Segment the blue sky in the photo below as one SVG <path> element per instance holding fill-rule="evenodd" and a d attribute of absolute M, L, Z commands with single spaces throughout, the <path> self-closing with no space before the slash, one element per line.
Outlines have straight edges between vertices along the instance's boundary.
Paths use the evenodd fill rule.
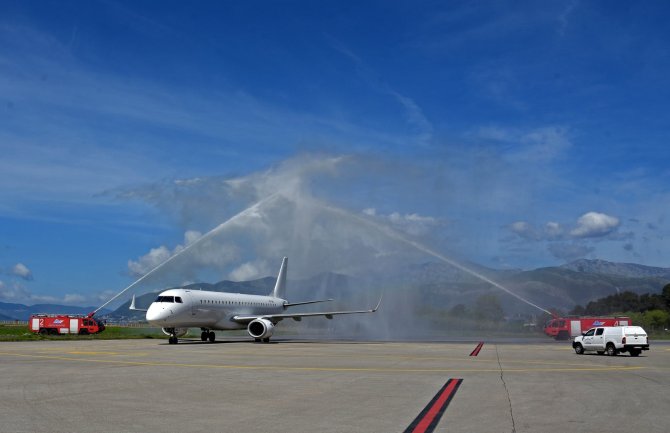
<path fill-rule="evenodd" d="M 309 2 L 305 1 L 241 2 L 2 1 L 0 11 L 0 301 L 35 303 L 43 301 L 98 305 L 164 259 L 254 203 L 278 192 L 286 199 L 258 208 L 263 227 L 249 220 L 221 231 L 210 248 L 192 248 L 194 256 L 164 273 L 154 286 L 223 278 L 252 278 L 275 273 L 281 255 L 292 254 L 296 278 L 318 270 L 353 271 L 351 250 L 364 251 L 355 263 L 374 266 L 373 257 L 399 255 L 398 247 L 350 221 L 337 221 L 329 205 L 394 229 L 444 254 L 496 268 L 530 268 L 557 265 L 583 257 L 670 267 L 667 212 L 670 197 L 669 94 L 670 59 L 669 8 L 665 2 Z M 293 225 L 275 219 L 284 214 Z"/>

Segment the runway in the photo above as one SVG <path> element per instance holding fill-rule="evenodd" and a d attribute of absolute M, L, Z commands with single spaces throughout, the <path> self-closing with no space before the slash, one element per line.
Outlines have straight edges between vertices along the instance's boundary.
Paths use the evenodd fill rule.
<path fill-rule="evenodd" d="M 56 341 L 0 343 L 0 432 L 253 432 L 285 431 L 302 432 L 405 432 L 430 405 L 450 379 L 463 379 L 452 387 L 441 416 L 433 425 L 435 432 L 627 432 L 633 431 L 665 432 L 669 430 L 667 411 L 670 406 L 670 345 L 654 345 L 639 358 L 574 354 L 569 343 L 503 344 L 492 342 L 434 343 L 367 343 L 276 340 L 270 344 L 256 344 L 243 339 L 213 343 L 187 341 L 171 346 L 164 340 Z"/>

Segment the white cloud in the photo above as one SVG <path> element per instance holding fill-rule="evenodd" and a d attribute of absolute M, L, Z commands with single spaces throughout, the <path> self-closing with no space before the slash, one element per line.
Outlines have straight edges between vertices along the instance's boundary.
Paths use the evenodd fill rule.
<path fill-rule="evenodd" d="M 184 237 L 185 245 L 188 246 L 192 244 L 202 237 L 202 233 L 192 230 L 188 230 L 187 232 L 186 230 Z"/>
<path fill-rule="evenodd" d="M 546 223 L 542 229 L 537 229 L 531 224 L 525 221 L 518 221 L 513 223 L 508 226 L 509 230 L 523 239 L 535 241 L 556 241 L 573 239 L 596 238 L 610 235 L 611 240 L 622 240 L 631 238 L 631 233 L 619 237 L 613 235 L 621 223 L 618 218 L 601 213 L 595 212 L 589 212 L 579 217 L 573 228 L 569 230 L 562 224 L 551 221 Z"/>
<path fill-rule="evenodd" d="M 32 293 L 20 280 L 16 280 L 6 283 L 0 280 L 0 299 L 7 301 L 27 304 L 30 305 L 40 303 L 51 303 L 74 304 L 78 304 L 85 300 L 85 297 L 77 295 L 66 295 L 62 298 L 50 295 Z"/>
<path fill-rule="evenodd" d="M 535 239 L 537 236 L 533 227 L 528 222 L 524 221 L 517 221 L 509 225 L 509 229 L 514 233 L 523 238 L 528 239 Z"/>
<path fill-rule="evenodd" d="M 263 277 L 269 275 L 269 270 L 265 261 L 261 261 L 259 262 L 247 262 L 234 269 L 230 274 L 230 279 L 234 281 L 247 281 Z"/>
<path fill-rule="evenodd" d="M 558 240 L 564 238 L 564 230 L 561 224 L 554 222 L 548 222 L 541 228 L 537 228 L 531 224 L 525 221 L 518 221 L 508 225 L 508 229 L 523 239 L 535 241 L 548 240 Z"/>
<path fill-rule="evenodd" d="M 326 271 L 344 272 L 362 267 L 379 257 L 387 257 L 407 249 L 382 230 L 374 229 L 374 225 L 390 227 L 419 237 L 445 226 L 441 220 L 415 212 L 380 214 L 372 207 L 365 208 L 364 214 L 352 213 L 313 197 L 354 191 L 362 172 L 377 179 L 376 173 L 370 173 L 379 162 L 361 161 L 352 156 L 302 155 L 282 162 L 269 169 L 234 178 L 214 177 L 200 177 L 195 181 L 165 182 L 125 191 L 119 196 L 144 200 L 170 213 L 180 214 L 185 226 L 207 229 L 186 231 L 184 243 L 175 247 L 163 245 L 152 249 L 145 255 L 128 261 L 128 270 L 136 277 L 142 276 L 185 248 L 190 248 L 155 274 L 168 285 L 184 281 L 212 281 L 216 278 L 241 280 L 273 275 L 283 255 L 291 257 L 293 277 L 309 276 Z M 343 188 L 343 184 L 352 185 L 353 189 Z"/>
<path fill-rule="evenodd" d="M 198 268 L 212 266 L 219 268 L 227 265 L 237 257 L 237 247 L 230 244 L 204 239 L 200 242 L 202 235 L 199 231 L 187 230 L 184 235 L 184 242 L 171 249 L 163 245 L 151 249 L 148 253 L 136 260 L 128 260 L 128 270 L 133 277 L 138 278 L 143 276 L 164 263 L 169 259 L 174 260 L 166 273 L 181 273 L 184 278 L 191 279 Z M 186 255 L 185 249 L 190 249 Z"/>
<path fill-rule="evenodd" d="M 416 213 L 406 214 L 402 214 L 398 212 L 393 212 L 387 215 L 378 214 L 374 208 L 365 208 L 362 213 L 367 216 L 374 217 L 392 225 L 396 229 L 414 236 L 421 236 L 426 234 L 441 224 L 439 220 L 433 217 L 426 216 L 422 216 Z"/>
<path fill-rule="evenodd" d="M 635 238 L 633 233 L 621 233 L 617 231 L 620 225 L 619 218 L 597 212 L 589 212 L 582 215 L 572 224 L 567 224 L 551 221 L 538 228 L 526 221 L 517 221 L 506 227 L 518 237 L 519 241 L 525 243 L 527 247 L 533 244 L 540 244 L 552 257 L 566 261 L 570 261 L 584 257 L 596 251 L 595 244 L 602 238 L 612 242 L 623 242 Z M 632 244 L 623 247 L 627 251 L 632 250 Z M 506 238 L 506 242 L 514 242 L 513 238 Z"/>
<path fill-rule="evenodd" d="M 12 269 L 11 274 L 15 276 L 17 276 L 25 280 L 32 280 L 33 276 L 31 270 L 27 268 L 24 264 L 20 263 L 17 263 Z"/>
<path fill-rule="evenodd" d="M 159 265 L 167 260 L 173 254 L 166 246 L 161 246 L 156 248 L 152 248 L 147 254 L 141 257 L 136 261 L 128 260 L 128 266 L 129 270 L 133 276 L 138 277 L 142 276 Z M 179 245 L 174 251 L 178 251 L 183 248 Z"/>
<path fill-rule="evenodd" d="M 595 212 L 588 212 L 580 217 L 577 221 L 577 225 L 574 229 L 570 231 L 570 235 L 576 238 L 585 238 L 606 236 L 614 231 L 619 227 L 620 223 L 618 218 L 601 213 Z"/>
<path fill-rule="evenodd" d="M 30 299 L 33 297 L 28 290 L 20 283 L 15 281 L 15 282 L 8 284 L 0 282 L 0 298 L 11 301 L 22 301 L 26 299 Z"/>

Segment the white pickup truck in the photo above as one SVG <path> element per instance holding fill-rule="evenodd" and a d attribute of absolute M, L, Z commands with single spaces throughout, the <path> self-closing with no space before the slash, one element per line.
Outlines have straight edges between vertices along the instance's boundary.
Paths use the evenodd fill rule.
<path fill-rule="evenodd" d="M 573 342 L 573 348 L 577 354 L 582 354 L 586 351 L 595 351 L 599 354 L 607 353 L 608 355 L 613 356 L 623 352 L 627 352 L 634 357 L 638 356 L 642 350 L 649 350 L 647 335 L 643 328 L 636 326 L 616 326 L 612 327 L 598 327 L 592 328 L 580 336 L 576 337 Z"/>

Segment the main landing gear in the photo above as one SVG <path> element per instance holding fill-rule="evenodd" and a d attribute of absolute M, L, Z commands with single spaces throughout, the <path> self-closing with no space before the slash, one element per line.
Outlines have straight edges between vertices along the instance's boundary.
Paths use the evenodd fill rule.
<path fill-rule="evenodd" d="M 215 340 L 215 333 L 212 331 L 206 330 L 208 329 L 201 328 L 202 330 L 201 337 L 201 341 L 205 342 L 205 341 L 209 340 L 210 342 L 214 342 Z"/>

